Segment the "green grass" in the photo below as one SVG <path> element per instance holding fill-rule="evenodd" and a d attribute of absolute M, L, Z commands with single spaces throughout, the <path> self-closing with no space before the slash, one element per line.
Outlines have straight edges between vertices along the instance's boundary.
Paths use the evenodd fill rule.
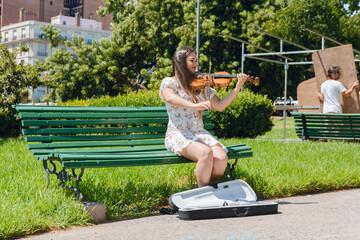
<path fill-rule="evenodd" d="M 284 121 L 283 117 L 275 117 L 273 120 L 274 126 L 271 131 L 262 136 L 259 136 L 255 139 L 284 139 Z M 290 118 L 286 118 L 285 123 L 286 123 L 285 132 L 285 139 L 291 139 L 300 140 L 296 134 L 295 129 L 294 121 L 292 117 Z"/>
<path fill-rule="evenodd" d="M 283 119 L 274 119 L 275 126 L 272 131 L 255 139 L 220 139 L 224 144 L 228 145 L 240 143 L 245 143 L 252 147 L 254 154 L 253 158 L 241 159 L 238 164 L 235 173 L 236 178 L 246 180 L 256 192 L 259 199 L 269 199 L 309 193 L 313 193 L 360 187 L 360 171 L 358 143 L 352 143 L 333 141 L 325 143 L 313 142 L 272 141 L 266 139 L 274 139 L 281 140 L 283 136 Z M 0 239 L 15 237 L 74 226 L 83 226 L 93 223 L 88 215 L 81 210 L 81 205 L 72 192 L 56 187 L 58 182 L 52 175 L 49 190 L 45 190 L 46 182 L 42 163 L 35 160 L 26 147 L 26 143 L 21 139 L 9 139 L 0 139 L 0 215 Z M 107 204 L 107 217 L 111 220 L 118 220 L 157 214 L 160 207 L 168 205 L 167 198 L 173 193 L 196 187 L 193 173 L 194 163 L 176 165 L 114 168 L 87 169 L 80 186 L 87 200 Z M 295 134 L 292 118 L 287 118 L 287 124 L 286 139 L 300 140 Z"/>

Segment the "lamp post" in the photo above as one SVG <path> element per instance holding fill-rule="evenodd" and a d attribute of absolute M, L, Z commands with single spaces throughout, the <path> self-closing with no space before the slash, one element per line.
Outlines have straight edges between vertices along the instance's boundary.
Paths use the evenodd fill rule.
<path fill-rule="evenodd" d="M 196 42 L 196 46 L 197 62 L 197 66 L 196 71 L 199 71 L 199 50 L 200 34 L 200 0 L 197 0 L 197 27 Z"/>

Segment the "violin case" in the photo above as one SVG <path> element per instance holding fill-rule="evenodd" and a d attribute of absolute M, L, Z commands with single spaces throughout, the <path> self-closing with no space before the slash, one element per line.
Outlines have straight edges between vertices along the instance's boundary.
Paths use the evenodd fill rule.
<path fill-rule="evenodd" d="M 241 217 L 268 214 L 274 214 L 278 212 L 278 203 L 269 201 L 257 201 L 257 196 L 251 187 L 244 181 L 238 179 L 224 182 L 209 186 L 210 185 L 173 194 L 169 197 L 169 203 L 173 212 L 177 211 L 180 219 L 190 220 L 201 219 L 223 218 L 230 217 Z"/>

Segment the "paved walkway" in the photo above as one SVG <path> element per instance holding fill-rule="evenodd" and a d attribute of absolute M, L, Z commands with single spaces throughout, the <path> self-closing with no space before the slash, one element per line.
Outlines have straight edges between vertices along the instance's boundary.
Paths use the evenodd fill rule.
<path fill-rule="evenodd" d="M 105 240 L 122 239 L 126 240 L 139 239 L 152 239 L 156 240 L 160 239 L 199 240 L 268 240 L 272 239 L 297 240 L 323 239 L 330 240 L 335 239 L 348 240 L 360 239 L 360 189 L 351 190 L 304 196 L 278 199 L 279 207 L 279 213 L 271 215 L 253 216 L 238 218 L 215 219 L 209 220 L 181 220 L 175 215 L 163 215 L 123 221 L 101 224 L 94 226 L 50 233 L 26 238 L 28 240 L 70 240 L 74 239 L 81 240 L 90 240 L 94 239 Z"/>

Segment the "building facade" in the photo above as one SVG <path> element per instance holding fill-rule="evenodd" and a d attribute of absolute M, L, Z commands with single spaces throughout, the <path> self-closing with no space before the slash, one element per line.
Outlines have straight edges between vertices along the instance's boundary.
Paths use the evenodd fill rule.
<path fill-rule="evenodd" d="M 25 63 L 34 64 L 38 61 L 44 61 L 49 56 L 51 56 L 56 49 L 51 49 L 49 46 L 49 40 L 44 39 L 44 31 L 40 29 L 40 26 L 49 24 L 49 23 L 31 20 L 22 22 L 1 27 L 1 44 L 5 45 L 11 50 L 15 49 L 19 44 L 21 42 L 29 46 L 29 52 L 23 53 L 17 56 L 17 61 Z M 94 39 L 98 40 L 104 38 L 110 39 L 111 31 L 102 30 L 102 23 L 92 19 L 84 19 L 79 17 L 78 13 L 76 17 L 63 16 L 61 15 L 52 17 L 51 22 L 52 25 L 61 31 L 61 37 L 70 41 L 74 35 L 81 35 L 87 44 L 91 44 Z M 40 87 L 34 91 L 29 91 L 33 98 L 39 101 L 41 97 L 45 94 L 45 87 Z M 59 48 L 65 48 L 65 46 L 60 45 Z"/>
<path fill-rule="evenodd" d="M 51 18 L 58 15 L 70 16 L 74 17 L 77 12 L 81 18 L 95 20 L 102 23 L 102 30 L 110 30 L 111 14 L 102 18 L 95 12 L 104 4 L 102 0 L 30 0 L 0 0 L 0 24 L 1 28 L 11 24 L 15 24 L 21 22 L 28 21 L 51 22 Z"/>

